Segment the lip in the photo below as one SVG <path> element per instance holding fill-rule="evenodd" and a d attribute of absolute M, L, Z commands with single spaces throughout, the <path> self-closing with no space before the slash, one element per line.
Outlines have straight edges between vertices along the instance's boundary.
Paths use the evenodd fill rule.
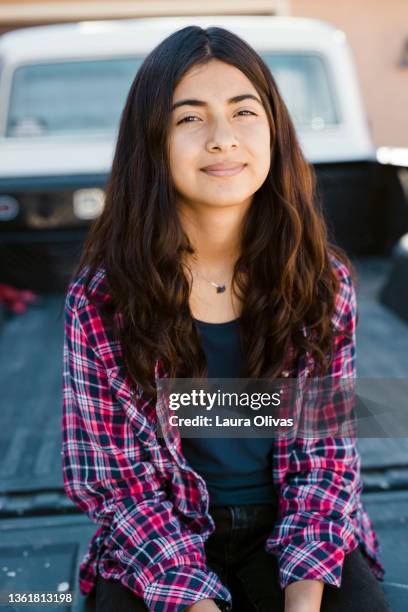
<path fill-rule="evenodd" d="M 215 176 L 230 176 L 235 175 L 241 172 L 247 164 L 239 163 L 220 163 L 216 164 L 210 165 L 202 169 L 202 171 L 210 175 Z"/>

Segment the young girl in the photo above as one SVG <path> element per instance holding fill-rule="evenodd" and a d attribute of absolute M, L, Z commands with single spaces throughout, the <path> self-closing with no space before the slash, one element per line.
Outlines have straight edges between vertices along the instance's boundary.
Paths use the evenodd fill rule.
<path fill-rule="evenodd" d="M 223 28 L 190 26 L 173 33 L 150 53 L 136 75 L 124 108 L 103 212 L 91 229 L 67 293 L 65 311 L 63 437 L 63 474 L 67 495 L 99 526 L 80 565 L 81 594 L 95 593 L 97 611 L 150 610 L 156 612 L 209 612 L 215 610 L 308 612 L 390 610 L 378 582 L 384 575 L 377 536 L 361 500 L 360 458 L 353 439 L 339 436 L 308 438 L 299 435 L 257 439 L 184 438 L 172 430 L 158 437 L 157 427 L 164 419 L 164 408 L 156 391 L 162 378 L 242 377 L 271 379 L 328 376 L 334 381 L 355 376 L 355 340 L 356 306 L 351 265 L 343 252 L 329 243 L 314 192 L 314 175 L 302 155 L 290 117 L 267 65 L 247 43 Z"/>

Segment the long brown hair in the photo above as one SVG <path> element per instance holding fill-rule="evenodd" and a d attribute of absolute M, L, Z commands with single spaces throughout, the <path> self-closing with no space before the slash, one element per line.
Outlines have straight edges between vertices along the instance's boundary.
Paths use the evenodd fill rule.
<path fill-rule="evenodd" d="M 333 254 L 354 273 L 351 263 L 343 251 L 329 242 L 321 205 L 317 196 L 314 172 L 302 154 L 292 122 L 270 70 L 259 55 L 242 39 L 224 28 L 189 26 L 175 32 L 164 40 L 146 57 L 132 84 L 122 113 L 114 158 L 107 186 L 104 210 L 89 230 L 74 278 L 86 267 L 85 290 L 91 302 L 95 300 L 88 292 L 88 283 L 99 266 L 104 269 L 111 299 L 110 314 L 120 313 L 120 324 L 114 326 L 132 383 L 141 385 L 146 392 L 154 394 L 154 365 L 159 357 L 171 377 L 201 377 L 207 375 L 206 362 L 199 335 L 189 308 L 190 283 L 183 271 L 181 253 L 194 251 L 180 224 L 176 209 L 176 196 L 169 169 L 168 150 L 168 131 L 173 93 L 178 82 L 192 66 L 205 63 L 215 58 L 235 66 L 251 81 L 261 97 L 268 116 L 271 133 L 271 164 L 267 178 L 255 194 L 243 225 L 242 248 L 234 269 L 233 286 L 243 297 L 239 328 L 247 362 L 244 377 L 278 378 L 291 353 L 292 364 L 308 351 L 323 374 L 331 363 L 334 329 L 331 323 L 339 282 L 329 257 Z M 246 286 L 242 285 L 241 269 L 245 269 L 249 280 Z"/>

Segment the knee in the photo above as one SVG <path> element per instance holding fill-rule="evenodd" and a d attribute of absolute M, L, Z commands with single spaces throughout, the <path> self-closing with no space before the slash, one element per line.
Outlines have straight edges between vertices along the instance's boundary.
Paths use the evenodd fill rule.
<path fill-rule="evenodd" d="M 340 588 L 334 587 L 329 585 L 325 585 L 322 601 L 321 612 L 350 612 L 393 612 L 387 600 L 386 596 L 378 581 L 373 576 L 373 580 L 370 584 L 366 582 L 357 586 L 343 584 Z"/>

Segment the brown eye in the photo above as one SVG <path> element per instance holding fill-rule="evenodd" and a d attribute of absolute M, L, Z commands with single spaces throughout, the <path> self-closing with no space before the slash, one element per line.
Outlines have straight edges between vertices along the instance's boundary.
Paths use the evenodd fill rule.
<path fill-rule="evenodd" d="M 185 117 L 179 121 L 177 123 L 178 126 L 181 123 L 189 123 L 192 121 L 187 121 L 187 119 L 200 119 L 196 116 L 190 115 Z"/>

